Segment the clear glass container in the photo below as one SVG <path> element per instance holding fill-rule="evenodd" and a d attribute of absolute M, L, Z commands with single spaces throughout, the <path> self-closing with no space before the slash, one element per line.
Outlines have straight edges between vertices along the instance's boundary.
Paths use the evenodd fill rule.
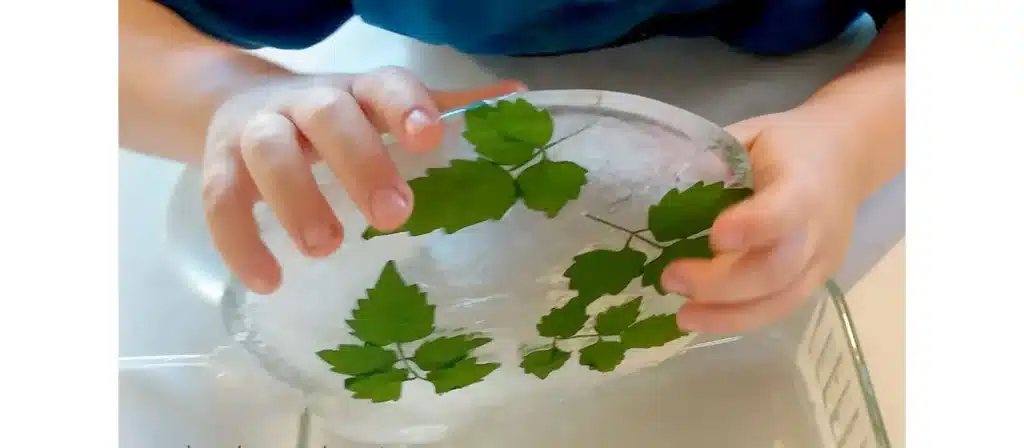
<path fill-rule="evenodd" d="M 317 261 L 302 256 L 268 210 L 256 209 L 267 245 L 283 265 L 283 285 L 274 295 L 260 296 L 229 282 L 221 302 L 225 324 L 233 338 L 273 379 L 305 396 L 317 433 L 331 440 L 328 446 L 547 447 L 693 446 L 706 447 L 889 447 L 849 315 L 840 291 L 831 284 L 792 317 L 754 334 L 716 336 L 689 334 L 659 347 L 629 351 L 613 373 L 598 373 L 573 360 L 544 380 L 525 374 L 519 365 L 526 348 L 547 342 L 537 334 L 537 319 L 574 296 L 563 273 L 577 254 L 596 248 L 620 249 L 626 236 L 622 230 L 646 227 L 646 210 L 668 191 L 702 181 L 749 187 L 749 166 L 744 148 L 718 126 L 690 113 L 650 99 L 613 92 L 577 90 L 531 92 L 522 97 L 553 114 L 555 130 L 549 158 L 576 162 L 588 171 L 581 195 L 552 218 L 517 204 L 499 221 L 487 221 L 450 234 L 392 235 L 366 240 L 357 237 L 366 224 L 327 170 L 314 167 L 322 190 L 346 227 L 346 239 L 339 252 Z M 492 341 L 474 352 L 474 357 L 501 365 L 478 384 L 438 395 L 427 381 L 406 381 L 398 402 L 376 403 L 354 398 L 340 375 L 316 355 L 318 351 L 357 342 L 346 320 L 389 261 L 394 261 L 404 280 L 419 285 L 435 306 L 436 327 L 486 335 Z M 445 141 L 437 152 L 414 156 L 391 151 L 404 177 L 419 177 L 429 168 L 447 165 L 451 159 L 475 159 L 472 146 L 462 138 L 464 116 L 459 111 L 448 115 Z M 634 280 L 621 294 L 603 297 L 590 306 L 603 309 L 642 296 L 641 316 L 674 313 L 686 298 L 662 295 Z M 586 341 L 565 340 L 563 349 L 577 353 Z M 654 257 L 653 249 L 631 238 L 632 247 Z"/>
<path fill-rule="evenodd" d="M 427 446 L 442 448 L 492 447 L 496 448 L 549 447 L 614 448 L 640 446 L 647 448 L 674 448 L 682 446 L 725 448 L 769 447 L 774 448 L 887 448 L 891 446 L 843 294 L 831 285 L 822 289 L 792 316 L 752 334 L 698 336 L 686 353 L 639 374 L 629 376 L 594 389 L 589 395 L 555 400 L 539 405 L 522 404 L 505 409 L 469 426 L 450 440 Z M 356 442 L 339 435 L 327 417 L 312 416 L 303 439 L 306 448 L 361 448 L 399 446 Z"/>

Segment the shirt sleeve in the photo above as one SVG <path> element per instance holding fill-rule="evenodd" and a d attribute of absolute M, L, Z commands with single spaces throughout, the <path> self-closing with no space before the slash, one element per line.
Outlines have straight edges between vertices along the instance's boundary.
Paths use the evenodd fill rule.
<path fill-rule="evenodd" d="M 905 11 L 906 7 L 906 0 L 866 0 L 864 9 L 867 14 L 871 16 L 877 28 L 880 29 L 887 23 L 889 19 L 896 15 Z"/>
<path fill-rule="evenodd" d="M 246 49 L 270 48 L 289 49 L 304 49 L 322 41 L 354 15 L 351 1 L 337 0 L 155 0 L 169 9 L 203 33 L 221 41 Z"/>

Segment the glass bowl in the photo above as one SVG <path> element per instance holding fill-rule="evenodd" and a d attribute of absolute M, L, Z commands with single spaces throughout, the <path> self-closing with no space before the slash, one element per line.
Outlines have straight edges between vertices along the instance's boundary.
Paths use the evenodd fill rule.
<path fill-rule="evenodd" d="M 282 264 L 283 286 L 271 295 L 255 295 L 231 279 L 220 302 L 226 327 L 238 345 L 252 355 L 270 376 L 303 394 L 318 422 L 347 443 L 374 446 L 620 446 L 640 442 L 644 446 L 785 446 L 888 447 L 844 301 L 836 288 L 787 320 L 755 334 L 723 336 L 681 332 L 648 344 L 631 344 L 611 365 L 595 346 L 609 338 L 593 338 L 595 319 L 588 319 L 584 329 L 555 341 L 540 332 L 544 317 L 569 308 L 578 295 L 565 273 L 581 253 L 602 249 L 613 252 L 628 247 L 654 260 L 658 250 L 637 231 L 646 227 L 647 210 L 670 190 L 720 182 L 727 187 L 750 187 L 746 150 L 721 128 L 689 112 L 646 98 L 608 91 L 564 90 L 529 92 L 504 104 L 523 100 L 552 114 L 554 129 L 544 160 L 570 161 L 585 169 L 587 183 L 554 217 L 516 203 L 498 220 L 483 221 L 450 234 L 438 231 L 414 237 L 407 233 L 359 238 L 367 224 L 326 168 L 313 167 L 321 189 L 346 227 L 347 238 L 337 253 L 316 261 L 301 255 L 268 209 L 255 209 L 266 244 Z M 407 300 L 427 299 L 419 311 L 430 310 L 430 336 L 416 335 L 396 343 L 370 340 L 382 321 L 368 327 L 350 323 L 380 278 L 387 273 L 418 289 Z M 636 279 L 616 293 L 590 299 L 584 307 L 589 315 L 640 303 L 634 325 L 663 316 L 670 318 L 686 298 L 662 294 Z M 391 153 L 402 175 L 410 180 L 456 159 L 477 159 L 472 145 L 462 137 L 467 113 L 448 113 L 445 140 L 438 151 L 413 157 L 397 150 Z M 329 364 L 344 347 L 389 355 L 388 368 Z M 549 376 L 526 373 L 528 355 L 554 346 L 569 355 Z M 472 343 L 462 355 L 441 354 L 433 367 L 419 349 L 431 341 Z M 359 389 L 358 381 L 389 381 L 400 384 L 399 392 L 375 387 Z M 380 303 L 377 314 L 400 308 L 396 303 Z M 397 291 L 394 286 L 380 286 L 376 298 Z M 381 379 L 401 368 L 401 378 Z"/>

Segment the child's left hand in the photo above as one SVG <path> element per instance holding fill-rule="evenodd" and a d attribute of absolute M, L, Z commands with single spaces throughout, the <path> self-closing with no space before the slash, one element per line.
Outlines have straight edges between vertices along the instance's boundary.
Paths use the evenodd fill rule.
<path fill-rule="evenodd" d="M 788 315 L 831 276 L 842 262 L 848 247 L 856 211 L 862 199 L 864 187 L 859 173 L 865 162 L 850 159 L 859 152 L 858 141 L 864 130 L 855 128 L 856 124 L 837 116 L 832 118 L 815 110 L 799 109 L 752 118 L 726 128 L 750 150 L 755 194 L 722 213 L 711 230 L 711 240 L 716 256 L 709 260 L 680 260 L 669 266 L 661 278 L 665 288 L 691 299 L 677 314 L 680 328 L 703 332 L 749 331 Z"/>

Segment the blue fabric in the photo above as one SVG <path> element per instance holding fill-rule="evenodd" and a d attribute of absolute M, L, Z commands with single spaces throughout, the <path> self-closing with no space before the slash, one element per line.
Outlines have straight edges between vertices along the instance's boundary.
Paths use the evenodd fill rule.
<path fill-rule="evenodd" d="M 305 48 L 323 40 L 354 15 L 373 25 L 429 43 L 450 46 L 467 53 L 501 55 L 541 55 L 583 51 L 632 42 L 660 35 L 689 37 L 712 36 L 743 50 L 761 54 L 789 54 L 810 48 L 835 38 L 863 13 L 871 13 L 877 24 L 903 9 L 904 1 L 868 0 L 352 0 L 158 0 L 206 34 L 245 48 L 269 47 L 287 49 Z"/>

